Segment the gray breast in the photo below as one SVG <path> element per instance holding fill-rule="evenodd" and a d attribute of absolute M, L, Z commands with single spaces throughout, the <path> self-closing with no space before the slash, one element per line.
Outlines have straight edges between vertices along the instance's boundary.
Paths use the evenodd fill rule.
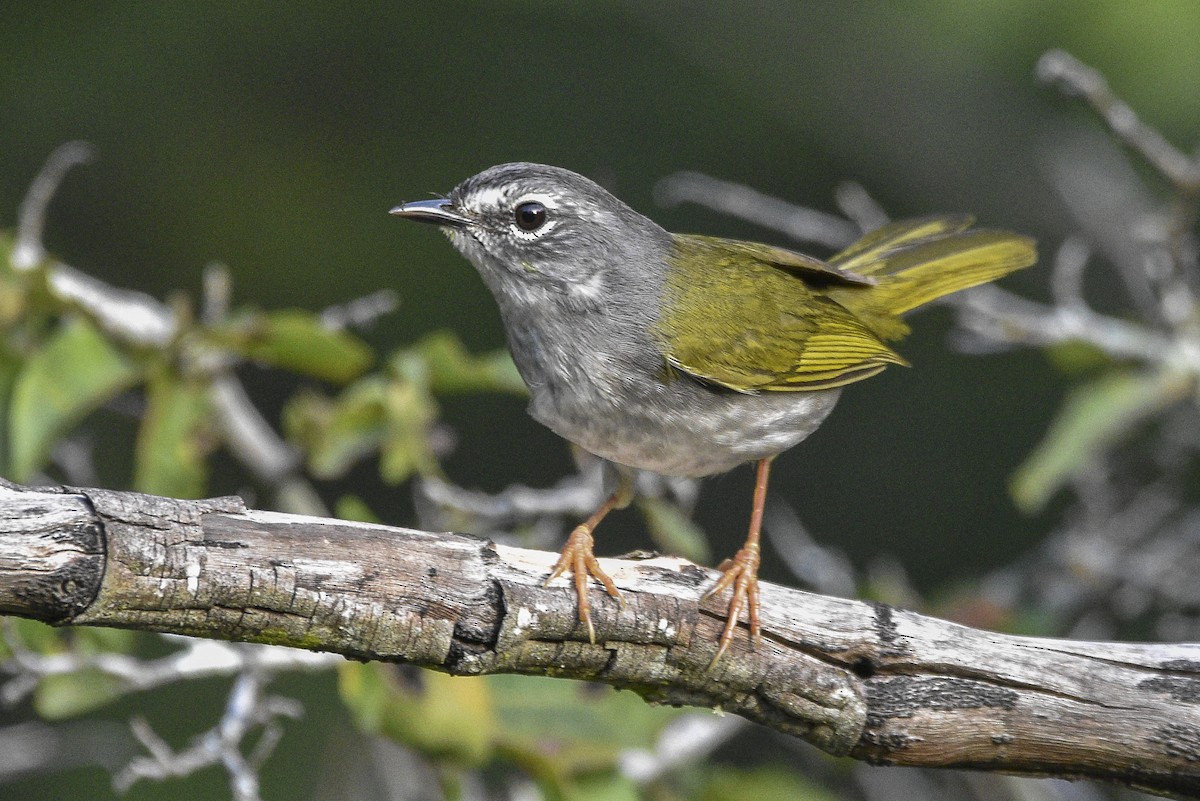
<path fill-rule="evenodd" d="M 535 419 L 591 453 L 621 464 L 673 476 L 700 477 L 727 471 L 741 464 L 781 453 L 809 436 L 831 412 L 840 393 L 840 389 L 747 395 L 705 385 L 682 374 L 666 381 L 660 360 L 656 370 L 598 345 L 588 352 L 541 360 L 517 359 L 534 395 L 528 411 Z"/>

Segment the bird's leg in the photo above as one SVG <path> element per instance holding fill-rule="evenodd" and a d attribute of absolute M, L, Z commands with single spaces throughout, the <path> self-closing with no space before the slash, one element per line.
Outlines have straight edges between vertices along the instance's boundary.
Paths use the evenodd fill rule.
<path fill-rule="evenodd" d="M 771 461 L 775 457 L 769 457 L 758 461 L 748 536 L 743 546 L 732 559 L 725 560 L 719 567 L 723 575 L 704 597 L 710 597 L 728 588 L 732 588 L 726 624 L 720 638 L 718 650 L 709 665 L 709 670 L 717 663 L 727 650 L 737 626 L 742 608 L 747 608 L 752 648 L 761 644 L 757 571 L 761 560 L 760 535 Z"/>
<path fill-rule="evenodd" d="M 612 580 L 603 570 L 593 552 L 593 531 L 610 511 L 626 507 L 633 498 L 633 476 L 621 470 L 617 488 L 597 510 L 587 520 L 572 531 L 562 549 L 558 560 L 546 581 L 546 585 L 556 578 L 568 572 L 573 575 L 578 601 L 578 619 L 586 625 L 590 643 L 595 644 L 595 633 L 590 614 L 590 606 L 587 589 L 588 577 L 594 577 L 603 585 L 610 596 L 617 599 L 623 605 L 624 601 Z"/>

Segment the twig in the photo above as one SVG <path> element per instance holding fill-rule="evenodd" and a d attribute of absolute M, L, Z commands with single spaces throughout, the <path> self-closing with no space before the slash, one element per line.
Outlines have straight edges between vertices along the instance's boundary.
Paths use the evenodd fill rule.
<path fill-rule="evenodd" d="M 1101 116 L 1115 135 L 1127 145 L 1135 150 L 1178 188 L 1182 192 L 1193 194 L 1200 192 L 1200 161 L 1189 158 L 1170 144 L 1158 132 L 1142 123 L 1132 108 L 1114 94 L 1101 74 L 1062 50 L 1051 50 L 1042 56 L 1037 65 L 1037 74 L 1042 80 L 1059 84 L 1065 91 L 1083 96 Z"/>
<path fill-rule="evenodd" d="M 330 306 L 321 312 L 320 318 L 323 325 L 332 330 L 340 330 L 348 328 L 365 329 L 382 317 L 393 312 L 399 305 L 400 299 L 398 293 L 390 289 L 383 289 L 338 305 Z"/>
<path fill-rule="evenodd" d="M 853 181 L 844 181 L 835 186 L 834 199 L 839 209 L 863 232 L 874 230 L 888 223 L 890 218 L 886 211 L 868 192 L 860 183 Z"/>
<path fill-rule="evenodd" d="M 1116 359 L 1130 359 L 1200 374 L 1200 349 L 1195 342 L 1175 338 L 1146 329 L 1136 323 L 1100 314 L 1090 310 L 1050 306 L 1031 301 L 994 286 L 982 286 L 950 298 L 948 302 L 959 310 L 958 323 L 965 329 L 993 341 L 1042 346 L 1071 342 L 1088 343 Z"/>
<path fill-rule="evenodd" d="M 842 248 L 854 241 L 862 233 L 853 223 L 823 212 L 794 205 L 766 195 L 740 184 L 724 181 L 697 172 L 678 172 L 659 181 L 655 189 L 656 200 L 662 205 L 673 206 L 683 202 L 691 202 L 782 233 L 798 241 L 809 242 L 835 249 Z"/>
<path fill-rule="evenodd" d="M 290 649 L 275 649 L 264 646 L 235 646 L 228 643 L 165 635 L 183 646 L 168 656 L 147 660 L 115 652 L 87 654 L 71 651 L 52 654 L 40 654 L 26 649 L 7 627 L 0 628 L 0 633 L 12 656 L 2 667 L 14 677 L 0 686 L 0 702 L 10 705 L 22 700 L 47 678 L 93 670 L 118 680 L 113 692 L 121 694 L 138 692 L 181 681 L 236 675 L 251 665 L 271 671 L 322 670 L 341 661 L 338 656 Z"/>
<path fill-rule="evenodd" d="M 89 143 L 82 141 L 72 141 L 62 145 L 51 154 L 34 180 L 20 206 L 18 216 L 17 239 L 11 255 L 12 266 L 19 271 L 29 270 L 38 265 L 46 256 L 43 239 L 49 204 L 66 174 L 72 167 L 90 162 L 94 155 L 94 149 Z"/>
<path fill-rule="evenodd" d="M 670 771 L 678 767 L 698 762 L 745 729 L 747 723 L 744 719 L 735 717 L 717 717 L 710 714 L 697 713 L 684 715 L 674 719 L 664 727 L 652 749 L 627 749 L 619 755 L 618 762 L 621 773 L 627 778 L 641 786 L 657 780 Z"/>
<path fill-rule="evenodd" d="M 123 793 L 141 779 L 163 780 L 168 778 L 188 776 L 205 767 L 220 764 L 226 769 L 235 801 L 259 801 L 259 768 L 278 742 L 280 729 L 276 721 L 280 716 L 296 719 L 302 716 L 303 708 L 297 701 L 263 694 L 271 673 L 253 664 L 239 674 L 230 692 L 222 718 L 214 728 L 194 738 L 190 746 L 176 753 L 158 736 L 144 719 L 136 718 L 130 722 L 133 733 L 150 755 L 134 759 L 113 777 L 113 787 Z M 253 730 L 262 728 L 261 736 L 247 757 L 242 751 L 243 743 Z"/>
<path fill-rule="evenodd" d="M 1061 244 L 1055 255 L 1051 277 L 1051 290 L 1056 303 L 1062 307 L 1077 310 L 1085 309 L 1087 305 L 1083 295 L 1083 281 L 1091 250 L 1084 239 L 1078 236 L 1069 236 Z"/>
<path fill-rule="evenodd" d="M 538 517 L 551 516 L 586 516 L 598 506 L 605 496 L 599 476 L 585 473 L 565 478 L 552 488 L 540 489 L 514 484 L 495 494 L 462 488 L 435 476 L 421 478 L 419 485 L 421 493 L 430 501 L 440 506 L 445 506 L 478 519 L 488 528 L 509 526 Z"/>

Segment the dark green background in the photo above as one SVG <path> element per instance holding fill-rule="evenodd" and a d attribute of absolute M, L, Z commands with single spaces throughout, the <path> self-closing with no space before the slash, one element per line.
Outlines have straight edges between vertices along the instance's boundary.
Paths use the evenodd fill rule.
<path fill-rule="evenodd" d="M 524 158 L 558 164 L 589 174 L 671 229 L 750 237 L 773 235 L 696 208 L 656 209 L 651 196 L 655 181 L 679 169 L 699 170 L 807 205 L 831 210 L 833 187 L 842 179 L 860 180 L 894 216 L 971 210 L 987 223 L 1035 234 L 1048 254 L 1072 225 L 1040 168 L 1077 125 L 1094 125 L 1079 106 L 1033 80 L 1033 64 L 1047 47 L 1062 46 L 1107 72 L 1115 86 L 1167 132 L 1190 132 L 1198 103 L 1200 15 L 1188 2 L 1162 5 L 926 2 L 909 4 L 693 4 L 675 11 L 663 4 L 300 4 L 281 12 L 269 4 L 122 4 L 61 8 L 33 4 L 7 14 L 0 35 L 6 55 L 0 75 L 6 139 L 0 158 L 0 205 L 11 216 L 40 161 L 60 141 L 84 137 L 99 150 L 96 165 L 73 174 L 57 199 L 47 239 L 66 260 L 112 282 L 164 296 L 179 288 L 195 295 L 202 266 L 216 259 L 232 268 L 238 299 L 270 307 L 320 307 L 389 286 L 399 290 L 403 306 L 372 339 L 385 350 L 446 325 L 477 349 L 503 343 L 492 301 L 469 267 L 433 232 L 399 224 L 385 213 L 397 201 L 428 196 L 493 163 Z M 1004 479 L 1041 433 L 1062 389 L 1038 356 L 961 357 L 944 342 L 947 315 L 926 313 L 903 351 L 916 366 L 853 387 L 821 431 L 778 464 L 774 485 L 823 541 L 843 544 L 860 560 L 882 549 L 894 551 L 925 584 L 973 574 L 1028 545 L 1035 527 L 1015 514 L 1005 494 Z M 545 485 L 569 466 L 554 437 L 522 417 L 518 404 L 481 400 L 450 405 L 451 419 L 462 435 L 452 474 L 463 483 L 498 489 L 511 480 Z M 732 546 L 744 524 L 750 475 L 744 471 L 708 483 L 699 520 Z M 1044 284 L 1044 271 L 1011 278 L 1008 285 L 1036 294 Z M 610 537 L 637 522 L 617 519 Z"/>
<path fill-rule="evenodd" d="M 265 306 L 318 308 L 390 286 L 399 291 L 403 306 L 369 337 L 383 351 L 450 326 L 475 350 L 503 344 L 495 307 L 471 268 L 437 234 L 387 217 L 392 204 L 442 191 L 487 165 L 510 160 L 544 161 L 584 172 L 670 229 L 784 241 L 768 232 L 692 207 L 656 208 L 654 182 L 678 169 L 698 170 L 826 211 L 839 180 L 858 180 L 895 216 L 971 210 L 986 223 L 1033 234 L 1048 255 L 1074 226 L 1045 176 L 1045 163 L 1082 131 L 1100 128 L 1078 102 L 1034 81 L 1034 63 L 1047 48 L 1061 47 L 1100 69 L 1144 117 L 1180 145 L 1191 146 L 1200 102 L 1200 12 L 1191 1 L 1155 3 L 930 0 L 910 3 L 456 3 L 302 4 L 235 3 L 23 4 L 8 7 L 0 21 L 0 220 L 9 225 L 30 179 L 55 145 L 82 137 L 97 146 L 95 165 L 72 173 L 55 201 L 47 242 L 63 259 L 107 281 L 164 297 L 179 289 L 195 296 L 205 263 L 227 263 L 240 301 Z M 1027 550 L 1052 519 L 1023 519 L 1006 495 L 1006 478 L 1043 433 L 1066 385 L 1038 353 L 964 357 L 947 346 L 948 314 L 935 311 L 916 320 L 917 333 L 900 348 L 914 364 L 849 389 L 821 431 L 778 462 L 772 490 L 794 506 L 820 542 L 845 548 L 859 566 L 889 551 L 928 589 L 965 581 Z M 564 448 L 511 401 L 472 397 L 447 404 L 448 419 L 461 436 L 449 473 L 462 484 L 498 490 L 511 481 L 544 486 L 571 468 Z M 697 517 L 724 553 L 744 534 L 751 475 L 744 470 L 707 482 Z M 599 537 L 602 554 L 646 544 L 635 515 L 623 515 Z M 406 491 L 365 493 L 388 522 L 408 523 Z M 1017 292 L 1045 296 L 1044 267 L 1006 281 Z M 255 374 L 250 383 L 273 410 L 280 385 Z M 764 576 L 791 580 L 768 553 Z"/>

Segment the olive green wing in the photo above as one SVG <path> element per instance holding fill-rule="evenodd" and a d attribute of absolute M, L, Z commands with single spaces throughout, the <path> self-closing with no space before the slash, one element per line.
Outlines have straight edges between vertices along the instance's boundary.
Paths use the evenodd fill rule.
<path fill-rule="evenodd" d="M 685 239 L 702 240 L 698 244 L 722 252 L 726 257 L 735 259 L 741 257 L 770 264 L 774 268 L 789 272 L 818 286 L 872 286 L 876 284 L 876 280 L 861 273 L 797 252 L 765 244 L 711 237 L 690 236 Z"/>
<path fill-rule="evenodd" d="M 822 262 L 768 246 L 695 236 L 677 236 L 667 272 L 661 311 L 653 331 L 670 366 L 696 378 L 741 392 L 818 390 L 840 386 L 874 375 L 889 364 L 905 364 L 904 360 L 846 308 L 823 294 L 822 285 L 861 286 L 870 280 L 832 268 Z"/>

